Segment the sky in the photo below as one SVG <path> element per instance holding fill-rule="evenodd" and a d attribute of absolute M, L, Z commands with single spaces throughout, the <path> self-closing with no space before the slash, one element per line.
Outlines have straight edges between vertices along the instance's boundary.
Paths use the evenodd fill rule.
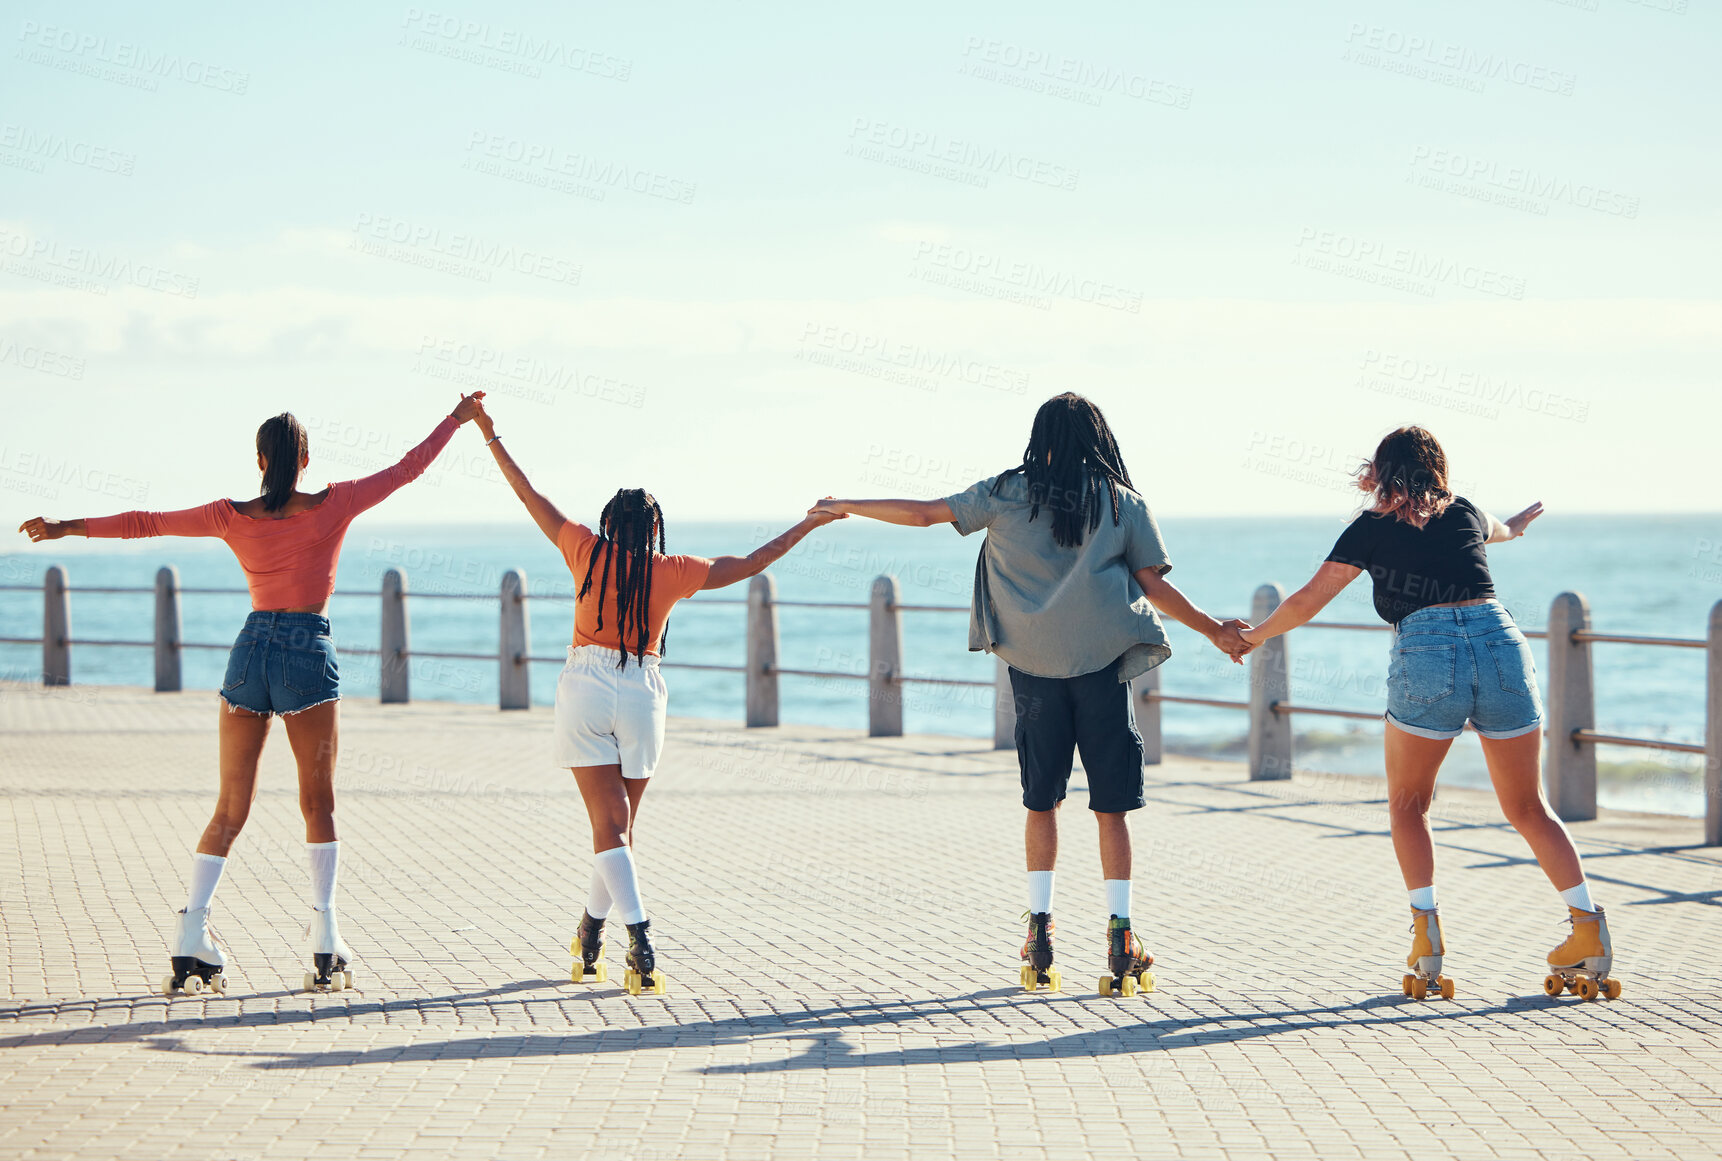
<path fill-rule="evenodd" d="M 1388 429 L 1421 422 L 1444 441 L 1459 489 L 1500 512 L 1540 499 L 1554 512 L 1713 511 L 1721 333 L 1717 8 L 1674 0 L 1242 3 L 746 5 L 461 3 L 451 5 L 6 4 L 0 110 L 0 521 L 180 507 L 256 494 L 255 428 L 290 409 L 311 432 L 307 488 L 371 473 L 419 442 L 467 389 L 485 389 L 498 430 L 541 491 L 588 518 L 621 485 L 651 488 L 673 519 L 768 519 L 796 513 L 822 494 L 943 496 L 1019 461 L 1037 405 L 1064 389 L 1090 394 L 1109 415 L 1137 484 L 1161 515 L 1334 514 L 1355 508 L 1348 473 Z M 391 522 L 485 522 L 514 504 L 474 429 L 465 429 L 434 469 L 440 486 L 404 489 L 387 503 Z"/>

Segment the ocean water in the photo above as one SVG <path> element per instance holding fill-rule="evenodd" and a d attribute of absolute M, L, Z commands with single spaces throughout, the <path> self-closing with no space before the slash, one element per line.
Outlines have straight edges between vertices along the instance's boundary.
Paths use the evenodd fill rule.
<path fill-rule="evenodd" d="M 413 649 L 495 655 L 499 615 L 495 596 L 504 571 L 520 568 L 528 578 L 531 652 L 553 661 L 532 666 L 533 702 L 550 705 L 559 659 L 571 636 L 573 582 L 554 547 L 522 519 L 481 526 L 399 526 L 361 520 L 347 535 L 330 612 L 338 645 L 377 648 L 381 575 L 393 567 L 407 575 Z M 1523 628 L 1542 628 L 1555 595 L 1571 589 L 1587 597 L 1597 630 L 1703 638 L 1711 605 L 1722 599 L 1722 516 L 1552 516 L 1544 516 L 1525 539 L 1491 548 L 1491 563 L 1501 598 Z M 968 596 L 981 537 L 961 538 L 950 528 L 902 529 L 851 519 L 822 528 L 772 568 L 780 598 L 865 603 L 876 575 L 896 576 L 904 604 L 960 606 L 964 611 L 904 613 L 905 672 L 991 681 L 993 660 L 966 650 Z M 1216 616 L 1247 615 L 1254 588 L 1275 581 L 1289 592 L 1311 576 L 1343 525 L 1335 519 L 1167 518 L 1161 524 L 1174 564 L 1171 580 Z M 1600 644 L 1595 645 L 1598 727 L 1607 732 L 1701 742 L 1704 734 L 1704 651 Z M 49 563 L 63 563 L 73 586 L 150 586 L 160 564 L 177 566 L 182 586 L 244 588 L 240 569 L 224 547 L 205 540 L 59 542 L 0 554 L 0 584 L 38 586 Z M 1294 702 L 1379 712 L 1383 704 L 1388 634 L 1303 628 L 1288 638 Z M 1604 806 L 1694 815 L 1703 813 L 1699 756 L 1605 746 L 1599 795 Z M 780 609 L 780 665 L 863 674 L 868 666 L 866 609 Z M 738 664 L 743 660 L 745 608 L 710 600 L 745 597 L 745 584 L 685 602 L 671 619 L 666 661 Z M 1380 724 L 1307 716 L 1294 718 L 1299 769 L 1380 774 Z M 1182 626 L 1168 624 L 1175 653 L 1162 670 L 1165 693 L 1245 700 L 1247 673 Z M 977 688 L 908 686 L 904 726 L 912 732 L 991 736 L 991 693 Z M 865 727 L 865 682 L 784 676 L 780 694 L 784 721 Z M 1246 719 L 1241 710 L 1166 705 L 1163 729 L 1171 752 L 1241 759 Z M 73 637 L 150 640 L 151 594 L 110 595 L 72 592 Z M 420 658 L 412 666 L 413 698 L 493 703 L 497 695 L 496 663 Z M 669 669 L 672 714 L 739 719 L 744 708 L 741 674 Z M 150 649 L 74 646 L 73 682 L 139 685 L 154 681 Z M 184 640 L 230 643 L 250 606 L 245 596 L 183 595 Z M 781 526 L 671 523 L 669 550 L 710 555 L 747 552 Z M 0 591 L 0 636 L 40 636 L 42 602 L 38 591 Z M 1457 742 L 1442 777 L 1457 784 L 1487 786 L 1487 774 L 1474 736 Z M 1330 605 L 1321 620 L 1374 622 L 1368 582 L 1362 577 Z M 226 656 L 219 651 L 189 650 L 183 655 L 186 688 L 217 688 Z M 344 696 L 376 697 L 377 660 L 352 653 L 342 659 Z M 39 646 L 0 645 L 0 676 L 39 680 Z M 1531 643 L 1542 668 L 1544 643 Z"/>

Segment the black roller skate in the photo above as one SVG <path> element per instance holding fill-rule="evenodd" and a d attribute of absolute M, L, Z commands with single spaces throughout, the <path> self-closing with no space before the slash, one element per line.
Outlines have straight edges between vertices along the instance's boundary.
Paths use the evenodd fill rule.
<path fill-rule="evenodd" d="M 604 945 L 603 932 L 605 920 L 595 919 L 583 911 L 577 935 L 570 945 L 570 953 L 577 957 L 572 967 L 571 982 L 580 983 L 589 980 L 600 983 L 607 983 L 607 966 L 601 958 Z"/>
<path fill-rule="evenodd" d="M 1020 973 L 1021 982 L 1025 991 L 1032 992 L 1042 987 L 1054 992 L 1061 991 L 1061 974 L 1054 965 L 1053 938 L 1055 926 L 1050 913 L 1024 913 L 1028 923 L 1028 936 L 1019 954 L 1023 962 Z"/>
<path fill-rule="evenodd" d="M 665 977 L 656 969 L 655 952 L 649 934 L 650 920 L 643 920 L 637 923 L 627 924 L 631 948 L 627 952 L 624 985 L 630 995 L 639 995 L 644 992 L 661 996 L 665 991 Z"/>
<path fill-rule="evenodd" d="M 1119 995 L 1127 996 L 1154 991 L 1156 987 L 1154 974 L 1147 970 L 1153 962 L 1153 958 L 1133 932 L 1128 918 L 1111 916 L 1108 929 L 1108 955 L 1110 974 L 1099 979 L 1099 994 L 1103 996 Z"/>

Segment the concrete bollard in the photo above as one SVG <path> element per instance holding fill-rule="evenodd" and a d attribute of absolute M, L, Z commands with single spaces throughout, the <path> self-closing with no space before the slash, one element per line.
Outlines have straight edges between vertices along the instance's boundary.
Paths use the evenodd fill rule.
<path fill-rule="evenodd" d="M 407 602 L 407 583 L 402 570 L 390 568 L 383 576 L 381 587 L 379 662 L 380 700 L 382 704 L 406 704 L 410 702 L 410 629 Z"/>
<path fill-rule="evenodd" d="M 181 611 L 177 569 L 171 565 L 159 568 L 155 580 L 154 663 L 156 692 L 177 692 L 182 690 Z"/>
<path fill-rule="evenodd" d="M 1156 666 L 1131 681 L 1131 702 L 1137 728 L 1142 740 L 1144 765 L 1157 765 L 1163 763 L 1162 716 L 1162 704 L 1149 696 L 1160 691 L 1161 685 L 1161 666 Z"/>
<path fill-rule="evenodd" d="M 1582 821 L 1596 818 L 1596 746 L 1577 742 L 1573 736 L 1575 730 L 1595 728 L 1595 706 L 1591 643 L 1573 640 L 1573 634 L 1591 628 L 1587 601 L 1579 593 L 1563 592 L 1552 601 L 1547 627 L 1548 681 L 1546 696 L 1546 790 L 1556 815 L 1564 821 Z"/>
<path fill-rule="evenodd" d="M 761 573 L 750 580 L 747 601 L 745 700 L 746 727 L 775 727 L 779 725 L 779 677 L 776 671 L 778 627 L 774 577 Z"/>
<path fill-rule="evenodd" d="M 900 587 L 894 577 L 880 576 L 873 581 L 870 598 L 869 736 L 897 737 L 903 735 L 903 712 L 900 680 L 902 652 L 901 616 L 897 608 Z"/>
<path fill-rule="evenodd" d="M 510 569 L 502 578 L 499 641 L 499 707 L 504 710 L 530 709 L 529 622 L 525 599 L 527 580 L 523 572 Z"/>
<path fill-rule="evenodd" d="M 1705 795 L 1706 799 L 1705 846 L 1722 846 L 1722 600 L 1712 606 L 1709 619 L 1707 641 Z"/>
<path fill-rule="evenodd" d="M 1284 780 L 1292 777 L 1292 726 L 1290 715 L 1272 712 L 1275 703 L 1290 701 L 1286 638 L 1283 634 L 1258 647 L 1249 654 L 1250 677 L 1249 774 L 1251 780 Z M 1259 586 L 1252 599 L 1251 624 L 1260 625 L 1272 614 L 1284 597 L 1283 589 L 1276 583 Z"/>
<path fill-rule="evenodd" d="M 1014 690 L 1011 683 L 1008 664 L 1001 658 L 995 657 L 995 679 L 994 750 L 1010 750 L 1015 748 L 1015 735 L 1017 712 Z"/>
<path fill-rule="evenodd" d="M 69 685 L 71 676 L 69 602 L 67 587 L 67 573 L 63 566 L 56 565 L 48 568 L 44 575 L 43 656 L 42 669 L 44 686 Z"/>

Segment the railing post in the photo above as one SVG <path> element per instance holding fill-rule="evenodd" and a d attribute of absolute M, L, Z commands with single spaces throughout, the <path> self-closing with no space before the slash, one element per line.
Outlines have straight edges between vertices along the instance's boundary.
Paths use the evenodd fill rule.
<path fill-rule="evenodd" d="M 530 667 L 526 659 L 530 652 L 528 615 L 525 599 L 527 581 L 523 572 L 511 569 L 502 577 L 500 597 L 499 666 L 499 707 L 504 710 L 530 708 Z"/>
<path fill-rule="evenodd" d="M 43 655 L 43 683 L 47 686 L 69 685 L 71 675 L 69 606 L 66 571 L 61 565 L 48 567 L 44 575 Z"/>
<path fill-rule="evenodd" d="M 893 576 L 878 576 L 871 587 L 870 605 L 869 732 L 871 736 L 903 736 L 903 725 L 901 673 L 902 641 L 900 615 L 897 608 L 900 587 Z"/>
<path fill-rule="evenodd" d="M 995 656 L 995 718 L 994 750 L 1010 750 L 1015 748 L 1015 735 L 1017 712 L 1014 690 L 1009 675 L 1009 666 L 1003 659 Z"/>
<path fill-rule="evenodd" d="M 155 692 L 177 692 L 182 690 L 181 637 L 181 611 L 179 598 L 177 569 L 173 566 L 164 566 L 158 569 L 155 580 L 155 627 L 154 634 Z"/>
<path fill-rule="evenodd" d="M 1706 804 L 1705 845 L 1714 846 L 1722 845 L 1722 601 L 1718 601 L 1711 609 L 1708 628 L 1707 661 L 1707 704 L 1705 783 Z"/>
<path fill-rule="evenodd" d="M 1567 822 L 1595 819 L 1597 774 L 1595 745 L 1577 743 L 1573 732 L 1595 727 L 1595 708 L 1591 643 L 1573 640 L 1573 633 L 1591 628 L 1588 606 L 1582 595 L 1564 591 L 1553 600 L 1547 622 L 1548 682 L 1546 713 L 1546 789 L 1556 815 Z"/>
<path fill-rule="evenodd" d="M 745 710 L 747 727 L 775 727 L 779 725 L 779 677 L 776 671 L 778 626 L 774 579 L 768 572 L 754 576 L 750 582 L 747 600 Z"/>
<path fill-rule="evenodd" d="M 1157 666 L 1131 680 L 1131 699 L 1137 728 L 1142 740 L 1144 765 L 1157 765 L 1163 762 L 1161 703 L 1149 697 L 1161 689 L 1161 668 Z"/>
<path fill-rule="evenodd" d="M 406 704 L 410 702 L 410 629 L 407 602 L 407 583 L 402 570 L 391 568 L 383 575 L 381 589 L 379 659 L 379 678 L 381 704 Z"/>
<path fill-rule="evenodd" d="M 1274 713 L 1274 703 L 1290 701 L 1286 639 L 1281 634 L 1249 653 L 1250 675 L 1249 775 L 1251 780 L 1283 780 L 1292 777 L 1292 725 L 1289 714 Z M 1252 599 L 1251 624 L 1261 625 L 1283 600 L 1283 588 L 1270 582 L 1257 588 Z"/>

